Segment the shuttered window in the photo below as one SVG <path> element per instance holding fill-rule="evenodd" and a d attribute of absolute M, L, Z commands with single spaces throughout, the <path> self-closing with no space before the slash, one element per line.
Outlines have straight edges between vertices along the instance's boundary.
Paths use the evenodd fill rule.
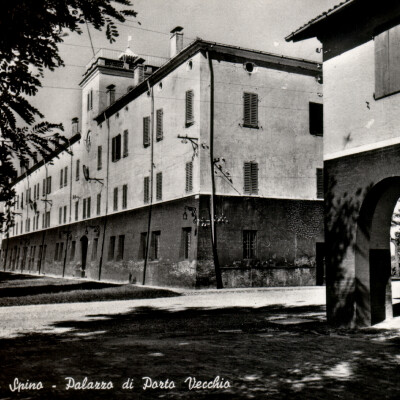
<path fill-rule="evenodd" d="M 158 200 L 162 200 L 162 172 L 158 172 L 156 176 L 156 199 Z"/>
<path fill-rule="evenodd" d="M 82 217 L 84 220 L 86 217 L 87 203 L 87 199 L 83 199 Z"/>
<path fill-rule="evenodd" d="M 244 103 L 244 112 L 243 123 L 245 127 L 258 128 L 258 94 L 245 92 L 243 95 Z"/>
<path fill-rule="evenodd" d="M 68 182 L 68 167 L 67 165 L 64 169 L 64 186 L 67 186 Z"/>
<path fill-rule="evenodd" d="M 46 186 L 47 194 L 50 194 L 51 192 L 51 176 L 49 177 L 47 177 L 47 182 Z"/>
<path fill-rule="evenodd" d="M 186 165 L 186 175 L 185 188 L 186 192 L 189 192 L 193 190 L 193 163 L 191 162 L 187 162 Z"/>
<path fill-rule="evenodd" d="M 148 147 L 150 144 L 150 117 L 144 117 L 143 120 L 143 145 L 144 147 Z"/>
<path fill-rule="evenodd" d="M 163 109 L 160 109 L 156 111 L 156 140 L 159 141 L 163 139 Z"/>
<path fill-rule="evenodd" d="M 64 172 L 62 168 L 60 171 L 60 188 L 64 187 L 63 186 L 63 180 Z"/>
<path fill-rule="evenodd" d="M 128 130 L 124 130 L 123 135 L 123 157 L 127 157 L 129 153 L 128 148 L 128 143 L 129 137 Z"/>
<path fill-rule="evenodd" d="M 43 179 L 42 186 L 42 196 L 45 196 L 46 194 L 46 179 Z"/>
<path fill-rule="evenodd" d="M 80 160 L 77 160 L 76 163 L 76 180 L 77 182 L 80 178 Z"/>
<path fill-rule="evenodd" d="M 258 163 L 254 162 L 245 162 L 244 165 L 244 193 L 247 194 L 253 195 L 254 194 L 258 194 Z"/>
<path fill-rule="evenodd" d="M 87 199 L 87 218 L 90 218 L 91 216 L 91 199 L 89 196 Z"/>
<path fill-rule="evenodd" d="M 309 126 L 310 134 L 317 136 L 323 136 L 323 106 L 322 104 L 310 102 L 309 105 Z"/>
<path fill-rule="evenodd" d="M 59 223 L 61 226 L 62 222 L 62 207 L 60 207 L 59 210 Z"/>
<path fill-rule="evenodd" d="M 117 211 L 118 209 L 118 188 L 114 188 L 113 206 L 114 211 Z"/>
<path fill-rule="evenodd" d="M 125 209 L 127 208 L 127 197 L 128 187 L 125 183 L 125 185 L 123 185 L 123 189 L 122 202 L 122 208 Z"/>
<path fill-rule="evenodd" d="M 149 201 L 149 177 L 144 177 L 144 203 L 148 203 Z"/>
<path fill-rule="evenodd" d="M 98 146 L 97 151 L 97 170 L 101 170 L 102 168 L 102 146 Z"/>
<path fill-rule="evenodd" d="M 194 122 L 194 113 L 193 102 L 194 94 L 192 90 L 190 90 L 186 92 L 185 103 L 186 107 L 185 118 L 185 123 L 187 127 L 193 124 Z"/>
<path fill-rule="evenodd" d="M 319 198 L 323 199 L 324 197 L 324 188 L 323 173 L 323 169 L 321 168 L 317 168 L 319 169 L 316 169 L 317 190 L 317 198 Z"/>
<path fill-rule="evenodd" d="M 121 159 L 121 136 L 120 134 L 112 138 L 112 162 L 115 162 Z"/>
<path fill-rule="evenodd" d="M 101 193 L 97 194 L 97 204 L 96 211 L 97 215 L 100 215 L 101 211 Z"/>
<path fill-rule="evenodd" d="M 75 221 L 78 221 L 79 215 L 78 216 L 79 210 L 79 203 L 80 202 L 76 201 L 75 206 Z"/>
<path fill-rule="evenodd" d="M 376 36 L 374 40 L 375 48 L 375 99 L 377 99 L 400 91 L 400 71 L 399 67 L 400 63 L 400 25 L 399 25 Z"/>
<path fill-rule="evenodd" d="M 64 206 L 64 210 L 63 221 L 65 224 L 67 220 L 67 206 Z"/>

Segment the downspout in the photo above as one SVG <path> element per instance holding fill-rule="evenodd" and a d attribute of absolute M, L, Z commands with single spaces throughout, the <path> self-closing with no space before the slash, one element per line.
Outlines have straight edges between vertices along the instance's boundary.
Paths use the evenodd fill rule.
<path fill-rule="evenodd" d="M 212 242 L 213 257 L 215 270 L 217 290 L 223 288 L 223 286 L 220 268 L 218 256 L 217 245 L 217 238 L 215 222 L 215 185 L 214 162 L 214 72 L 213 68 L 212 59 L 209 52 L 206 52 L 208 60 L 210 75 L 210 162 L 211 184 L 210 209 L 211 240 Z"/>
<path fill-rule="evenodd" d="M 148 224 L 146 242 L 146 247 L 144 264 L 143 275 L 143 280 L 142 284 L 145 285 L 146 272 L 148 261 L 149 250 L 150 244 L 150 238 L 151 222 L 152 214 L 153 192 L 153 186 L 154 164 L 154 142 L 153 138 L 154 134 L 154 94 L 153 87 L 150 87 L 149 81 L 147 81 L 148 86 L 151 96 L 151 135 L 150 142 L 151 150 L 151 157 L 150 180 L 150 200 L 148 216 Z"/>
<path fill-rule="evenodd" d="M 99 272 L 98 279 L 100 282 L 101 278 L 102 267 L 103 261 L 104 249 L 106 229 L 107 225 L 108 207 L 108 202 L 109 180 L 109 164 L 110 142 L 110 126 L 109 119 L 107 118 L 105 112 L 104 114 L 104 118 L 106 122 L 107 126 L 107 153 L 106 164 L 107 162 L 106 171 L 106 206 L 104 219 L 103 232 L 102 242 L 101 253 L 99 264 Z"/>

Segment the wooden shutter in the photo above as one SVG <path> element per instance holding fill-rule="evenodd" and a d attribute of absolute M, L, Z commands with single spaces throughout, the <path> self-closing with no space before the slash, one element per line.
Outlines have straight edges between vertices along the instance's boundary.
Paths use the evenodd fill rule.
<path fill-rule="evenodd" d="M 68 166 L 66 166 L 64 170 L 64 186 L 67 186 L 68 182 Z"/>
<path fill-rule="evenodd" d="M 158 141 L 162 140 L 163 136 L 163 111 L 164 110 L 160 109 L 156 111 L 156 140 Z"/>
<path fill-rule="evenodd" d="M 162 200 L 162 172 L 158 172 L 156 178 L 156 199 L 158 200 Z"/>
<path fill-rule="evenodd" d="M 86 217 L 86 211 L 87 203 L 86 205 L 87 201 L 86 199 L 87 198 L 83 199 L 83 205 L 82 214 L 82 218 L 85 219 Z"/>
<path fill-rule="evenodd" d="M 97 157 L 97 169 L 100 170 L 102 169 L 102 146 L 98 146 Z"/>
<path fill-rule="evenodd" d="M 193 187 L 193 164 L 192 162 L 188 162 L 187 164 L 186 162 L 186 183 L 185 188 L 186 192 L 188 192 L 192 191 Z"/>
<path fill-rule="evenodd" d="M 80 160 L 77 160 L 76 163 L 76 180 L 79 180 L 80 178 Z"/>
<path fill-rule="evenodd" d="M 62 222 L 62 207 L 60 207 L 59 210 L 59 224 L 63 223 Z"/>
<path fill-rule="evenodd" d="M 46 179 L 43 179 L 42 186 L 42 196 L 45 196 L 46 194 Z"/>
<path fill-rule="evenodd" d="M 87 200 L 87 218 L 90 218 L 91 216 L 91 197 L 88 197 Z"/>
<path fill-rule="evenodd" d="M 194 116 L 193 101 L 194 95 L 192 90 L 190 90 L 186 92 L 186 100 L 185 98 L 186 105 L 186 109 L 185 118 L 186 126 L 193 124 L 194 120 Z"/>
<path fill-rule="evenodd" d="M 122 205 L 123 209 L 126 209 L 127 207 L 127 189 L 128 189 L 127 185 L 123 185 L 123 194 Z"/>
<path fill-rule="evenodd" d="M 317 198 L 324 198 L 324 189 L 323 174 L 323 170 L 322 168 L 318 168 L 317 170 L 316 168 L 317 182 Z"/>
<path fill-rule="evenodd" d="M 67 206 L 64 206 L 64 209 L 63 222 L 66 223 L 67 217 Z"/>
<path fill-rule="evenodd" d="M 323 106 L 322 104 L 310 102 L 309 105 L 309 124 L 310 134 L 317 136 L 323 136 Z"/>
<path fill-rule="evenodd" d="M 121 136 L 120 134 L 115 137 L 115 160 L 117 161 L 121 159 Z"/>
<path fill-rule="evenodd" d="M 114 188 L 114 192 L 113 205 L 114 211 L 117 211 L 118 209 L 118 188 Z"/>
<path fill-rule="evenodd" d="M 75 206 L 75 221 L 79 220 L 78 219 L 79 207 L 79 203 L 80 202 L 76 201 Z"/>
<path fill-rule="evenodd" d="M 50 194 L 51 192 L 51 176 L 49 177 L 47 177 L 47 186 L 46 184 L 47 188 L 46 186 L 47 192 L 47 194 Z"/>
<path fill-rule="evenodd" d="M 251 194 L 251 163 L 249 162 L 245 162 L 244 165 L 244 193 L 247 194 Z"/>
<path fill-rule="evenodd" d="M 143 120 L 143 145 L 144 147 L 148 147 L 150 144 L 150 137 L 149 133 L 150 121 L 150 117 L 144 117 Z"/>
<path fill-rule="evenodd" d="M 115 162 L 116 160 L 116 140 L 114 136 L 112 139 L 112 162 Z"/>
<path fill-rule="evenodd" d="M 389 30 L 389 86 L 390 94 L 395 93 L 400 91 L 400 68 L 399 70 L 400 62 L 400 25 L 394 27 Z"/>
<path fill-rule="evenodd" d="M 128 134 L 128 130 L 124 130 L 123 137 L 123 157 L 127 157 L 128 155 L 128 140 L 129 136 Z"/>
<path fill-rule="evenodd" d="M 97 215 L 100 215 L 101 209 L 101 194 L 99 194 L 101 193 L 97 194 L 97 207 L 96 211 Z"/>
<path fill-rule="evenodd" d="M 64 172 L 62 168 L 60 171 L 60 188 L 64 187 L 63 186 L 63 174 Z"/>
<path fill-rule="evenodd" d="M 251 193 L 254 194 L 258 194 L 258 163 L 251 163 Z"/>
<path fill-rule="evenodd" d="M 245 92 L 243 96 L 244 102 L 243 101 L 244 107 L 244 126 L 249 127 L 258 127 L 258 94 Z"/>
<path fill-rule="evenodd" d="M 149 202 L 149 177 L 144 177 L 144 202 L 147 203 Z"/>

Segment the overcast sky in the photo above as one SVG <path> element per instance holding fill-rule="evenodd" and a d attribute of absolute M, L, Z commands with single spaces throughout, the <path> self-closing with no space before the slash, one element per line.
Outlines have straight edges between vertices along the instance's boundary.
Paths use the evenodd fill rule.
<path fill-rule="evenodd" d="M 320 44 L 314 39 L 297 43 L 286 43 L 284 37 L 322 12 L 327 10 L 340 2 L 340 0 L 134 0 L 133 9 L 138 12 L 137 19 L 118 26 L 120 35 L 116 43 L 111 45 L 106 39 L 104 33 L 90 28 L 94 49 L 109 48 L 121 50 L 126 49 L 128 36 L 132 36 L 131 47 L 134 53 L 168 57 L 169 47 L 169 31 L 177 25 L 184 27 L 184 37 L 188 40 L 193 40 L 197 37 L 212 41 L 302 58 L 320 60 L 320 56 L 315 50 Z M 69 137 L 70 120 L 77 115 L 80 119 L 81 96 L 79 84 L 85 69 L 85 65 L 93 55 L 87 31 L 85 27 L 82 35 L 70 34 L 65 38 L 64 44 L 59 45 L 60 53 L 66 65 L 54 72 L 46 73 L 42 88 L 39 93 L 32 101 L 44 113 L 47 120 L 53 122 L 62 122 L 65 127 L 65 134 Z"/>

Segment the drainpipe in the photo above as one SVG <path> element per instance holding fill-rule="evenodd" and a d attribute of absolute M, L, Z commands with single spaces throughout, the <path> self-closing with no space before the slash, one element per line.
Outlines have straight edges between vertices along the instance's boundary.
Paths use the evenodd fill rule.
<path fill-rule="evenodd" d="M 106 161 L 107 165 L 106 170 L 106 206 L 104 219 L 103 232 L 102 242 L 101 253 L 99 264 L 99 270 L 98 279 L 100 282 L 101 278 L 102 267 L 103 261 L 104 249 L 106 229 L 107 225 L 108 207 L 108 203 L 109 181 L 109 164 L 110 142 L 110 126 L 109 119 L 107 118 L 105 112 L 104 114 L 104 118 L 106 122 L 107 126 L 107 156 Z"/>
<path fill-rule="evenodd" d="M 210 75 L 210 161 L 211 183 L 210 210 L 211 239 L 212 241 L 213 257 L 215 270 L 217 289 L 223 288 L 223 286 L 220 268 L 218 256 L 217 245 L 217 239 L 215 221 L 215 184 L 214 161 L 214 72 L 213 68 L 212 59 L 209 52 L 206 52 L 208 60 Z"/>
<path fill-rule="evenodd" d="M 152 214 L 153 192 L 153 186 L 154 164 L 154 139 L 153 141 L 154 133 L 154 94 L 153 87 L 150 87 L 149 81 L 147 81 L 148 86 L 151 96 L 151 136 L 150 141 L 151 151 L 151 157 L 150 180 L 150 200 L 148 216 L 148 223 L 146 243 L 146 247 L 144 264 L 143 275 L 143 280 L 142 284 L 145 285 L 146 272 L 148 261 L 149 250 L 150 244 L 150 238 L 151 222 Z"/>

